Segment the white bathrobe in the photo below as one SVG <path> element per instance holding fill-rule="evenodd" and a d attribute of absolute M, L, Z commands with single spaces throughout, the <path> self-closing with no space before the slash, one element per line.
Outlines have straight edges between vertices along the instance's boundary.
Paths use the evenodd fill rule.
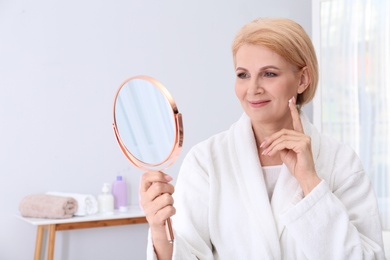
<path fill-rule="evenodd" d="M 270 202 L 268 196 L 261 166 L 258 157 L 257 148 L 249 118 L 244 114 L 229 130 L 216 135 L 193 147 L 184 160 L 176 184 L 174 196 L 177 213 L 172 219 L 175 236 L 173 259 L 322 259 L 326 260 L 345 259 L 385 259 L 380 221 L 375 194 L 356 154 L 348 146 L 340 144 L 319 133 L 302 113 L 301 118 L 305 133 L 311 137 L 313 156 L 317 173 L 323 181 L 305 198 L 297 181 L 290 173 L 287 167 L 283 165 Z M 148 254 L 149 259 L 155 258 L 152 242 L 149 237 Z"/>

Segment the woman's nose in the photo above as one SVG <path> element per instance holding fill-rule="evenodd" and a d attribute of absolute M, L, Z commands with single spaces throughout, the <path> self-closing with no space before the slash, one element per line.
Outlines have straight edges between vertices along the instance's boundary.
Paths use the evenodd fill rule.
<path fill-rule="evenodd" d="M 253 94 L 251 95 L 260 94 L 264 93 L 264 90 L 259 80 L 255 79 L 251 80 L 248 90 L 248 94 Z"/>

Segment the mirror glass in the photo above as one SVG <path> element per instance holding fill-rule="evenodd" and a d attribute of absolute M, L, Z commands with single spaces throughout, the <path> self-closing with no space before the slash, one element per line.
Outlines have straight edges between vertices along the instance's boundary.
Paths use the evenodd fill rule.
<path fill-rule="evenodd" d="M 149 170 L 163 170 L 174 162 L 182 145 L 183 135 L 181 116 L 172 97 L 163 85 L 155 79 L 145 76 L 137 76 L 126 80 L 120 87 L 115 98 L 114 109 L 114 130 L 122 150 L 129 159 L 139 168 Z"/>

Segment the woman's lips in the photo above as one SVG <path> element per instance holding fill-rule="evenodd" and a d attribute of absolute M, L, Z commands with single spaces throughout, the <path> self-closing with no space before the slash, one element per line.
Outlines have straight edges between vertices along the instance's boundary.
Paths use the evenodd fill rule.
<path fill-rule="evenodd" d="M 258 101 L 249 101 L 250 106 L 256 108 L 262 107 L 267 105 L 268 103 L 269 105 L 270 100 L 260 100 Z"/>

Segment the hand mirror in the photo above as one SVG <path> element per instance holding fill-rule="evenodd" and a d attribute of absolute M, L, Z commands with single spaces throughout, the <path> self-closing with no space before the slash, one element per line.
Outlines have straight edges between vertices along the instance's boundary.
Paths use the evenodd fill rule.
<path fill-rule="evenodd" d="M 182 118 L 172 97 L 165 87 L 157 80 L 147 76 L 135 76 L 124 81 L 120 86 L 115 97 L 113 110 L 114 120 L 113 126 L 115 135 L 119 145 L 125 156 L 137 167 L 142 170 L 147 171 L 153 170 L 162 171 L 171 165 L 177 158 L 180 152 L 183 142 L 183 131 Z M 171 220 L 167 219 L 166 224 L 168 240 L 172 243 L 174 238 L 172 229 Z"/>

